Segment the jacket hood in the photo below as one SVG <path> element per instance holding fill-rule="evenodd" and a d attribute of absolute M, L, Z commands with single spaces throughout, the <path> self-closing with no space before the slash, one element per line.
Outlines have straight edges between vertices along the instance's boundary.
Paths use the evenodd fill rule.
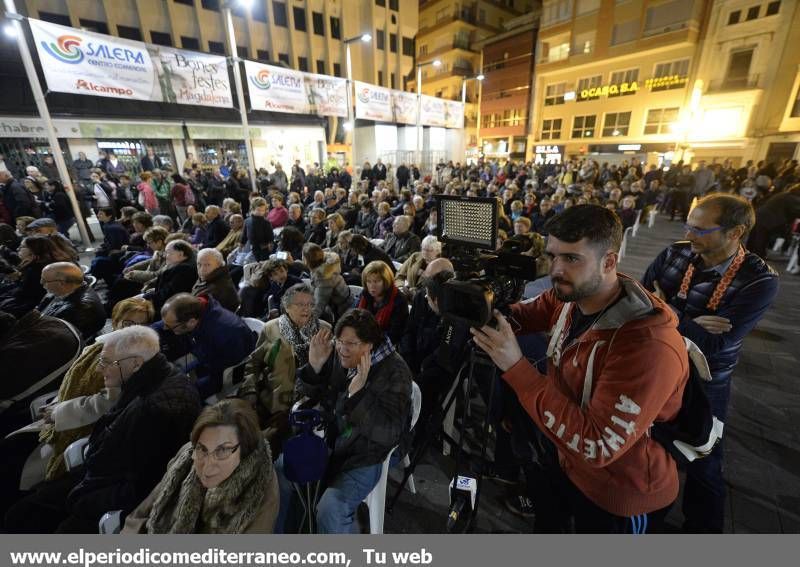
<path fill-rule="evenodd" d="M 670 308 L 664 303 L 644 289 L 638 282 L 623 274 L 618 274 L 619 280 L 625 292 L 625 296 L 613 306 L 592 326 L 592 330 L 599 331 L 617 329 L 627 324 L 629 328 L 661 326 L 671 323 L 676 324 L 676 317 Z"/>
<path fill-rule="evenodd" d="M 325 252 L 325 259 L 323 263 L 314 270 L 314 275 L 324 279 L 328 279 L 341 272 L 341 262 L 338 254 L 331 252 Z"/>

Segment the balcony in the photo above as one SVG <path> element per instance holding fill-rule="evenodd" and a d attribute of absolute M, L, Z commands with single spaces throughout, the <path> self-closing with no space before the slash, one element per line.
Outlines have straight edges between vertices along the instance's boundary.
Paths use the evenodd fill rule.
<path fill-rule="evenodd" d="M 474 10 L 464 8 L 460 10 L 455 10 L 451 13 L 438 18 L 437 21 L 424 27 L 420 27 L 418 31 L 418 36 L 429 33 L 453 22 L 462 22 L 472 26 L 479 27 L 491 31 L 495 33 L 499 33 L 499 29 L 478 20 Z"/>
<path fill-rule="evenodd" d="M 737 77 L 729 77 L 709 82 L 707 92 L 711 93 L 715 93 L 750 90 L 759 88 L 759 84 L 760 74 L 753 74 L 753 75 Z"/>

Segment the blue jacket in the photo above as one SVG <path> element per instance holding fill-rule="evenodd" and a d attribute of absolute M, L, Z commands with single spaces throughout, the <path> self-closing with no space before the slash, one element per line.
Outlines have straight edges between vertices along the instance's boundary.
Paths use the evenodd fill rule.
<path fill-rule="evenodd" d="M 106 255 L 115 250 L 120 250 L 123 245 L 129 244 L 130 235 L 126 229 L 117 221 L 112 221 L 105 223 L 101 223 L 101 227 L 104 237 L 104 241 L 97 253 L 100 255 Z"/>
<path fill-rule="evenodd" d="M 713 270 L 696 269 L 686 299 L 677 297 L 681 282 L 690 262 L 699 263 L 699 257 L 692 253 L 689 242 L 677 242 L 664 250 L 648 268 L 641 282 L 649 290 L 654 290 L 653 282 L 657 281 L 666 296 L 667 301 L 679 318 L 679 332 L 697 344 L 707 358 L 713 381 L 722 381 L 730 378 L 737 363 L 743 340 L 756 325 L 772 303 L 778 291 L 778 277 L 776 272 L 755 254 L 748 252 L 742 265 L 724 295 L 716 311 L 709 310 L 706 305 L 722 275 Z M 714 315 L 730 319 L 732 330 L 721 334 L 711 334 L 693 320 L 701 315 Z"/>

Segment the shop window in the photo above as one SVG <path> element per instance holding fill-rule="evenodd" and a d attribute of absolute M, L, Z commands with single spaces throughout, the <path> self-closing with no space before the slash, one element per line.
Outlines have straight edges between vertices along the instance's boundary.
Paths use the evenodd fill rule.
<path fill-rule="evenodd" d="M 264 62 L 268 62 L 270 59 L 270 54 L 268 50 L 257 50 L 257 59 L 260 61 Z"/>
<path fill-rule="evenodd" d="M 397 53 L 397 34 L 391 33 L 389 34 L 390 52 L 393 53 Z"/>
<path fill-rule="evenodd" d="M 80 28 L 84 30 L 98 33 L 108 35 L 109 31 L 107 23 L 103 22 L 85 19 L 80 18 L 79 21 Z"/>
<path fill-rule="evenodd" d="M 313 32 L 317 35 L 324 36 L 324 14 L 317 12 L 312 12 L 312 18 Z"/>
<path fill-rule="evenodd" d="M 279 26 L 284 27 L 288 27 L 288 19 L 286 6 L 286 2 L 280 2 L 273 0 L 272 4 L 273 10 L 274 23 Z"/>
<path fill-rule="evenodd" d="M 308 61 L 308 57 L 298 57 L 298 67 L 300 71 L 307 72 L 309 71 Z"/>
<path fill-rule="evenodd" d="M 673 124 L 677 122 L 679 110 L 676 106 L 671 108 L 655 109 L 648 110 L 645 123 L 644 132 L 645 135 L 656 134 L 667 134 L 671 132 Z"/>
<path fill-rule="evenodd" d="M 288 66 L 290 65 L 289 56 L 287 53 L 279 53 L 278 56 L 279 61 L 282 62 Z"/>
<path fill-rule="evenodd" d="M 758 18 L 759 16 L 760 9 L 760 5 L 755 5 L 757 6 L 750 7 L 747 12 L 746 19 L 746 21 L 750 21 Z"/>
<path fill-rule="evenodd" d="M 222 140 L 195 140 L 195 146 L 197 158 L 203 166 L 212 167 L 218 167 L 232 160 L 236 160 L 241 167 L 248 167 L 248 160 L 246 148 L 244 141 Z"/>
<path fill-rule="evenodd" d="M 397 11 L 399 10 L 399 0 L 389 0 L 389 6 L 390 10 Z"/>
<path fill-rule="evenodd" d="M 117 28 L 117 32 L 119 37 L 136 41 L 142 41 L 142 36 L 141 31 L 137 28 L 130 27 L 126 26 L 118 25 Z"/>
<path fill-rule="evenodd" d="M 376 45 L 377 49 L 384 50 L 385 48 L 385 34 L 383 30 L 376 30 Z"/>
<path fill-rule="evenodd" d="M 635 18 L 624 22 L 618 23 L 613 26 L 611 42 L 612 46 L 636 40 L 638 38 L 640 27 L 640 18 Z"/>
<path fill-rule="evenodd" d="M 153 44 L 165 46 L 172 46 L 171 34 L 163 32 L 151 31 L 151 40 Z"/>
<path fill-rule="evenodd" d="M 565 103 L 564 94 L 566 90 L 566 82 L 561 82 L 563 83 L 551 84 L 546 86 L 545 90 L 544 105 L 547 106 L 557 105 Z"/>
<path fill-rule="evenodd" d="M 620 71 L 616 71 L 611 74 L 610 83 L 612 85 L 622 85 L 623 83 L 629 85 L 634 82 L 638 81 L 639 68 Z M 636 94 L 636 90 L 627 89 L 623 92 L 619 88 L 617 93 L 608 93 L 609 98 L 620 96 L 624 96 Z"/>
<path fill-rule="evenodd" d="M 295 30 L 304 32 L 307 31 L 305 9 L 302 7 L 298 7 L 293 7 L 294 25 Z"/>
<path fill-rule="evenodd" d="M 573 120 L 572 138 L 588 138 L 594 136 L 596 125 L 596 115 L 588 115 L 584 116 L 575 116 Z"/>
<path fill-rule="evenodd" d="M 385 7 L 386 5 L 386 0 L 375 0 L 375 5 L 381 7 Z"/>
<path fill-rule="evenodd" d="M 412 38 L 402 37 L 402 54 L 406 56 L 413 56 L 414 50 L 414 43 Z"/>
<path fill-rule="evenodd" d="M 542 125 L 541 139 L 546 140 L 557 139 L 561 138 L 562 122 L 561 118 L 553 119 L 543 120 Z"/>
<path fill-rule="evenodd" d="M 325 64 L 324 60 L 316 60 L 316 73 L 319 74 L 325 74 L 326 70 L 325 68 Z"/>
<path fill-rule="evenodd" d="M 61 25 L 71 27 L 71 18 L 67 15 L 58 14 L 49 12 L 39 11 L 39 19 L 44 21 Z"/>
<path fill-rule="evenodd" d="M 599 99 L 600 95 L 597 93 L 593 94 L 589 94 L 589 90 L 601 87 L 603 76 L 600 74 L 589 77 L 586 77 L 579 80 L 576 91 L 576 100 L 579 102 L 583 101 Z"/>
<path fill-rule="evenodd" d="M 622 112 L 620 113 L 607 113 L 605 116 L 602 134 L 603 137 L 627 136 L 628 134 L 630 122 L 631 112 Z"/>
<path fill-rule="evenodd" d="M 741 10 L 737 10 L 730 12 L 728 19 L 728 25 L 733 25 L 739 23 L 741 18 Z"/>
<path fill-rule="evenodd" d="M 214 54 L 225 55 L 225 48 L 223 42 L 210 41 L 208 42 L 209 48 L 209 52 Z"/>
<path fill-rule="evenodd" d="M 181 36 L 181 45 L 183 49 L 199 50 L 199 39 L 185 36 Z"/>
<path fill-rule="evenodd" d="M 781 4 L 780 0 L 772 1 L 767 4 L 765 16 L 769 16 L 778 14 L 780 10 L 780 6 Z"/>
<path fill-rule="evenodd" d="M 141 172 L 140 158 L 146 154 L 146 149 L 152 147 L 156 155 L 160 157 L 165 167 L 175 167 L 175 160 L 172 148 L 172 143 L 168 140 L 146 140 L 136 139 L 134 140 L 98 140 L 97 145 L 98 150 L 113 150 L 117 157 L 125 166 L 128 173 L 135 176 Z"/>
<path fill-rule="evenodd" d="M 340 21 L 338 17 L 330 17 L 331 38 L 336 39 L 341 39 Z"/>

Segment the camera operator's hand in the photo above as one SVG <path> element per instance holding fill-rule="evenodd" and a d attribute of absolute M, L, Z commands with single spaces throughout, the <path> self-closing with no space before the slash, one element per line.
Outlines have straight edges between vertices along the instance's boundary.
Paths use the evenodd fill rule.
<path fill-rule="evenodd" d="M 312 367 L 315 373 L 319 373 L 332 352 L 333 346 L 331 339 L 331 333 L 329 329 L 323 328 L 311 338 L 309 349 L 309 363 Z"/>
<path fill-rule="evenodd" d="M 470 330 L 477 345 L 488 354 L 497 367 L 504 372 L 516 364 L 523 356 L 515 335 L 509 323 L 498 310 L 494 310 L 494 315 L 497 322 L 497 330 L 487 325 L 480 329 L 472 328 Z"/>

